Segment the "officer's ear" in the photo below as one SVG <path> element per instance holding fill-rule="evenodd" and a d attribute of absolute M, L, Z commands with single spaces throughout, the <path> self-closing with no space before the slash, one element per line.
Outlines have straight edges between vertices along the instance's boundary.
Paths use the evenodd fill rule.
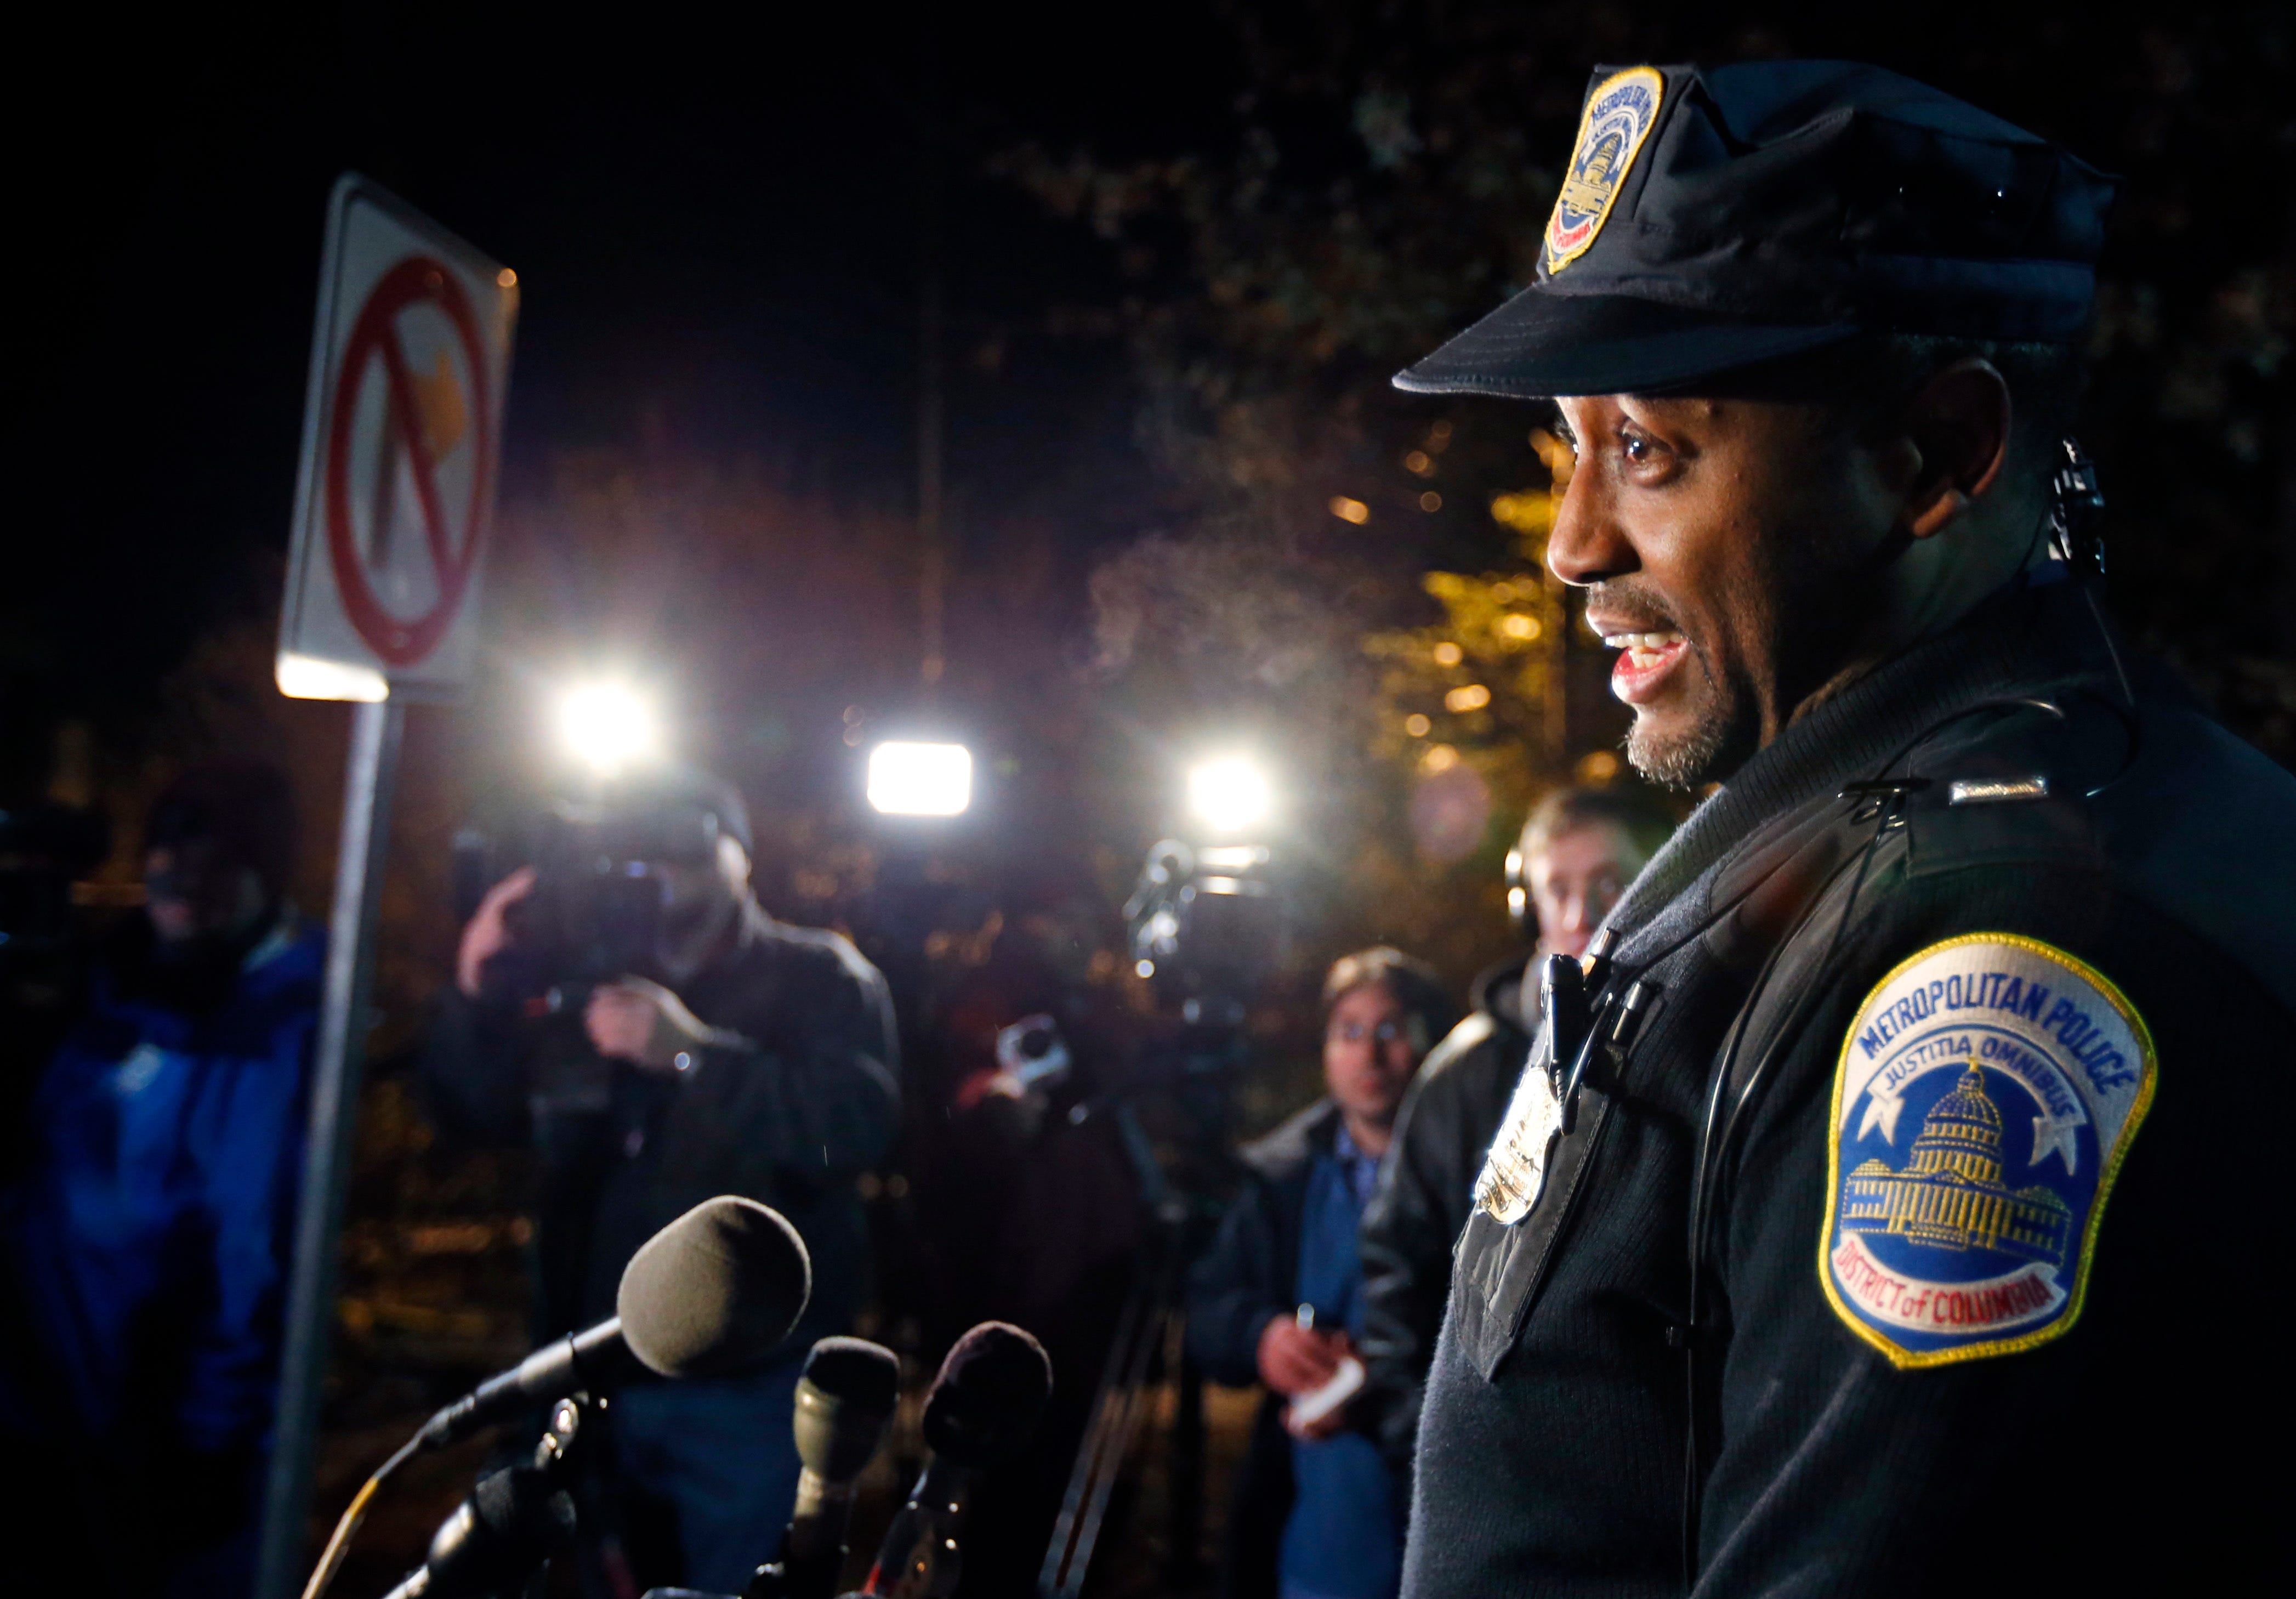
<path fill-rule="evenodd" d="M 1926 538 L 1946 530 L 2000 479 L 2010 449 L 2013 416 L 2009 387 L 2000 373 L 1983 358 L 1967 357 L 1953 363 L 1927 380 L 1906 401 L 1900 415 L 1898 455 L 1908 469 L 1900 512 L 1903 529 L 1913 538 Z"/>

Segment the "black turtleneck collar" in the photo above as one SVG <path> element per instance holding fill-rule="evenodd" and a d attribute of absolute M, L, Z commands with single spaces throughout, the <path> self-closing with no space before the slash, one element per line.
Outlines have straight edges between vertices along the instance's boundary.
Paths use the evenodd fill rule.
<path fill-rule="evenodd" d="M 1631 963 L 1638 952 L 1677 934 L 1700 907 L 1684 902 L 1688 890 L 1770 820 L 1840 791 L 1848 783 L 1905 772 L 1908 747 L 1927 740 L 1959 709 L 2111 674 L 2103 636 L 2077 581 L 2034 582 L 2022 578 L 1997 592 L 1953 627 L 1911 645 L 1804 716 L 1748 761 L 1698 808 L 1630 888 L 1605 922 L 1621 934 L 1620 959 Z"/>

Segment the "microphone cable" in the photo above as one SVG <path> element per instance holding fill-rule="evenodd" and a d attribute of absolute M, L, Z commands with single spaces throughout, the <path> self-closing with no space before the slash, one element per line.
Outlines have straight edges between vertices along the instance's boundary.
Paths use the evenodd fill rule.
<path fill-rule="evenodd" d="M 410 1439 L 365 1479 L 334 1527 L 330 1538 L 302 1593 L 301 1599 L 322 1599 L 339 1570 L 370 1505 L 385 1480 L 422 1447 L 424 1438 L 420 1433 Z"/>

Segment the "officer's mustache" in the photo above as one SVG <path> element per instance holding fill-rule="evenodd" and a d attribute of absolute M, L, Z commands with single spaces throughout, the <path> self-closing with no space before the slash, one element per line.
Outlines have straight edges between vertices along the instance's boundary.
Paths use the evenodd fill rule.
<path fill-rule="evenodd" d="M 1606 623 L 1621 619 L 1630 625 L 1628 630 L 1641 632 L 1679 631 L 1695 650 L 1697 642 L 1667 603 L 1629 579 L 1611 579 L 1591 584 L 1585 592 L 1587 611 L 1601 613 Z"/>
<path fill-rule="evenodd" d="M 1720 691 L 1723 681 L 1705 639 L 1682 621 L 1677 613 L 1658 594 L 1630 578 L 1601 580 L 1587 586 L 1587 611 L 1601 615 L 1606 626 L 1624 624 L 1624 630 L 1636 632 L 1674 631 L 1682 636 L 1693 659 L 1709 683 Z"/>
<path fill-rule="evenodd" d="M 1623 624 L 1623 632 L 1678 632 L 1699 660 L 1710 668 L 1701 638 L 1685 627 L 1670 605 L 1628 577 L 1613 577 L 1587 586 L 1587 612 L 1599 613 L 1606 628 Z"/>

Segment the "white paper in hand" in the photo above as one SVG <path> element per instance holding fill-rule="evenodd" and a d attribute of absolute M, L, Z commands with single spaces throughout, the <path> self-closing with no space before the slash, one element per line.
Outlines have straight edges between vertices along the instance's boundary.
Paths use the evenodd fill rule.
<path fill-rule="evenodd" d="M 1341 1407 L 1364 1387 L 1367 1372 L 1360 1359 L 1351 1354 L 1341 1357 L 1333 1376 L 1322 1386 L 1292 1400 L 1289 1412 L 1289 1424 L 1295 1431 L 1315 1424 Z"/>

